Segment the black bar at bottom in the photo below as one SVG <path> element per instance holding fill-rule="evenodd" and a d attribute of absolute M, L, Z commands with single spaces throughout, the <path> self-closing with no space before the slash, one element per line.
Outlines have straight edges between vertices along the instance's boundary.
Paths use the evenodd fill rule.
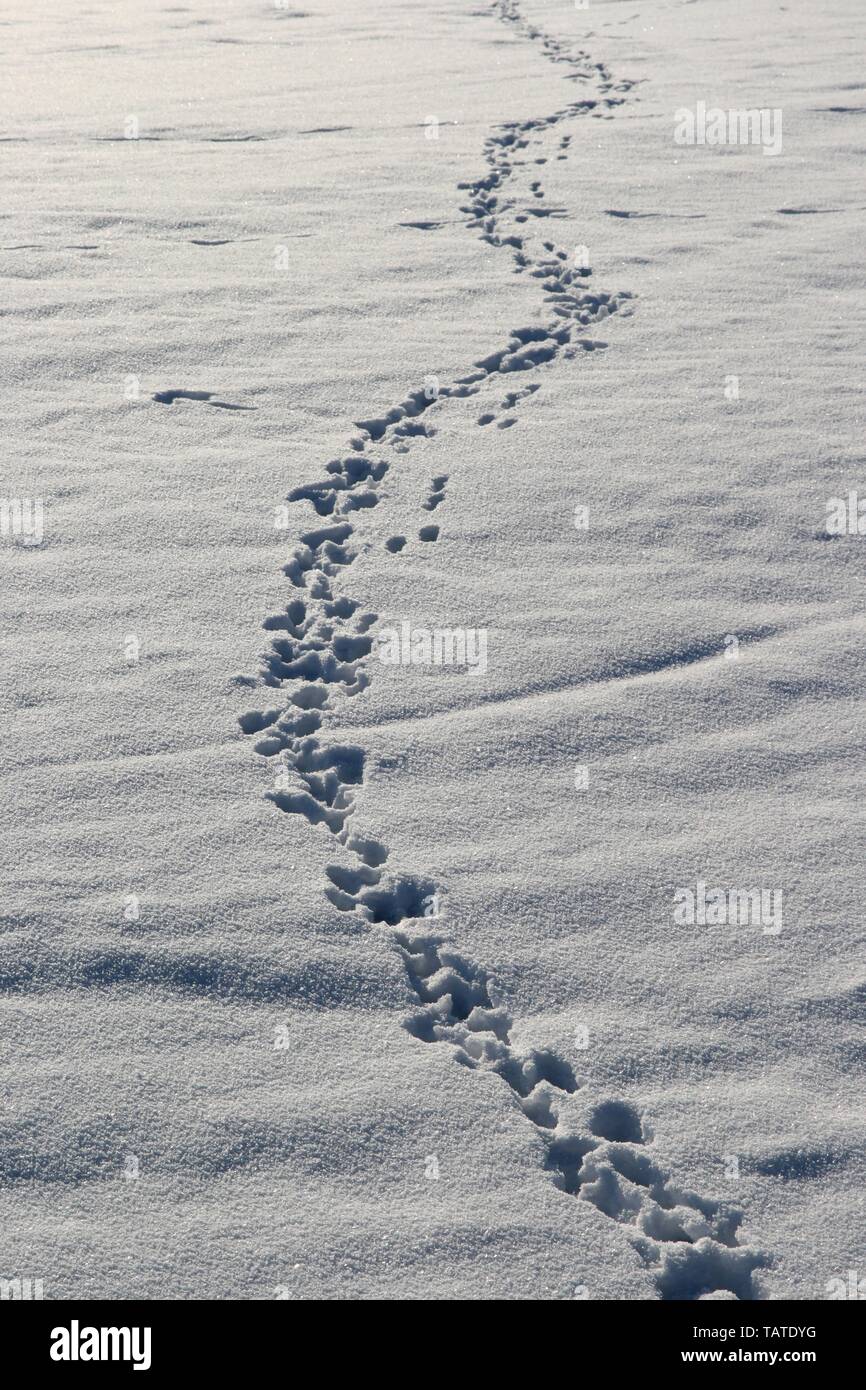
<path fill-rule="evenodd" d="M 345 1351 L 332 1340 L 344 1313 L 338 1302 L 326 1303 L 329 1326 L 312 1324 L 306 1308 L 287 1302 L 6 1302 L 0 1308 L 6 1366 L 12 1361 L 18 1375 L 32 1369 L 59 1380 L 82 1374 L 91 1378 L 102 1370 L 158 1381 L 185 1372 L 227 1375 L 270 1370 L 290 1376 L 313 1356 L 331 1372 L 344 1356 L 351 1356 L 353 1372 L 382 1359 L 385 1328 L 370 1342 L 378 1315 L 369 1302 L 351 1309 L 347 1322 L 363 1314 L 363 1337 L 354 1336 Z M 606 1369 L 619 1377 L 623 1371 L 664 1372 L 676 1366 L 699 1375 L 707 1368 L 761 1367 L 765 1372 L 800 1365 L 826 1375 L 854 1363 L 862 1330 L 862 1311 L 844 1302 L 737 1303 L 733 1302 L 597 1302 L 576 1300 L 560 1310 L 554 1341 L 570 1373 Z M 432 1367 L 438 1362 L 437 1321 L 446 1337 L 441 1346 L 452 1375 L 455 1370 L 453 1332 L 462 1337 L 473 1328 L 460 1325 L 470 1308 L 454 1305 L 449 1313 L 424 1314 L 420 1330 Z M 497 1360 L 496 1313 L 473 1306 L 474 1334 L 482 1339 L 485 1371 Z M 401 1325 L 391 1329 L 399 1349 L 414 1317 L 412 1304 L 391 1305 L 387 1318 L 392 1323 L 397 1307 Z M 510 1303 L 509 1330 L 501 1345 L 504 1364 L 513 1368 L 515 1317 Z M 525 1349 L 532 1345 L 534 1314 L 529 1304 L 518 1336 Z M 554 1332 L 549 1313 L 541 1315 L 547 1332 Z"/>

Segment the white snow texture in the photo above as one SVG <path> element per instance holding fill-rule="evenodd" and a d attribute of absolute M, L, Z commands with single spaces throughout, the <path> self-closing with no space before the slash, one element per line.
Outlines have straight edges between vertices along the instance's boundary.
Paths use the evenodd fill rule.
<path fill-rule="evenodd" d="M 854 0 L 383 0 L 68 1 L 49 6 L 4 6 L 2 477 L 4 880 L 0 942 L 0 1280 L 41 1280 L 45 1299 L 814 1300 L 848 1295 L 866 1269 L 863 1241 L 863 841 L 866 507 L 863 419 L 864 7 Z"/>

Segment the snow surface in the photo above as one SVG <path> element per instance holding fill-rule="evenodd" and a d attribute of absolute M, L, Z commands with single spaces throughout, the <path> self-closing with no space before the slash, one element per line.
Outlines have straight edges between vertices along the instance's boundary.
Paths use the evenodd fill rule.
<path fill-rule="evenodd" d="M 3 8 L 3 498 L 44 500 L 42 543 L 1 536 L 4 692 L 0 1278 L 42 1278 L 46 1298 L 827 1298 L 829 1282 L 863 1266 L 862 964 L 864 536 L 827 534 L 827 500 L 866 487 L 862 440 L 864 16 L 859 0 L 592 0 L 588 10 L 557 0 L 327 0 L 21 4 Z M 783 150 L 675 143 L 675 111 L 698 104 L 782 111 Z M 486 633 L 486 667 L 384 663 L 379 634 L 402 626 Z M 781 895 L 781 926 L 676 922 L 676 893 L 698 886 Z"/>

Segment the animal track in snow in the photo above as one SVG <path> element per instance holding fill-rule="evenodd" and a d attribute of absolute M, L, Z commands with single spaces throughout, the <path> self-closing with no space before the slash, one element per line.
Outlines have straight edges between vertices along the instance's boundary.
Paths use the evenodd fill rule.
<path fill-rule="evenodd" d="M 404 1022 L 409 1033 L 427 1043 L 447 1043 L 461 1066 L 495 1073 L 512 1089 L 515 1103 L 539 1133 L 546 1150 L 544 1165 L 560 1191 L 592 1204 L 606 1216 L 629 1229 L 631 1240 L 642 1260 L 652 1269 L 662 1299 L 700 1298 L 726 1291 L 741 1299 L 754 1299 L 753 1272 L 767 1262 L 760 1252 L 736 1244 L 738 1213 L 672 1183 L 648 1152 L 642 1117 L 630 1103 L 613 1099 L 599 1102 L 590 1113 L 587 1130 L 577 1126 L 569 1112 L 569 1097 L 582 1088 L 570 1065 L 551 1049 L 519 1053 L 510 1041 L 512 1018 L 496 1000 L 490 977 L 428 928 L 418 924 L 395 933 L 394 940 L 404 960 L 409 982 L 422 1007 Z"/>
<path fill-rule="evenodd" d="M 232 403 L 214 398 L 213 392 L 178 389 L 170 389 L 154 393 L 152 399 L 157 402 L 170 405 L 177 400 L 184 400 L 203 403 L 216 408 L 237 411 L 255 410 L 257 407 Z"/>
<path fill-rule="evenodd" d="M 514 409 L 520 402 L 536 392 L 540 389 L 538 384 L 530 384 L 519 390 L 509 392 L 500 403 L 502 408 L 507 409 Z"/>
<path fill-rule="evenodd" d="M 492 980 L 429 924 L 439 913 L 439 891 L 431 881 L 387 869 L 388 849 L 352 831 L 356 799 L 367 772 L 367 752 L 358 745 L 328 740 L 325 722 L 337 698 L 353 698 L 366 688 L 375 616 L 338 590 L 345 572 L 357 558 L 355 527 L 377 500 L 394 458 L 436 434 L 436 420 L 449 401 L 478 395 L 516 373 L 536 373 L 555 361 L 606 347 L 588 331 L 612 315 L 630 313 L 630 293 L 589 289 L 590 267 L 570 263 L 567 252 L 548 239 L 539 246 L 525 230 L 533 218 L 556 215 L 557 209 L 544 208 L 542 183 L 534 178 L 522 199 L 517 186 L 523 165 L 545 163 L 549 133 L 567 121 L 611 115 L 633 83 L 613 81 L 606 67 L 543 33 L 523 18 L 516 0 L 495 0 L 494 12 L 564 68 L 564 77 L 593 84 L 598 94 L 543 117 L 504 123 L 484 141 L 484 172 L 461 186 L 465 225 L 488 244 L 510 255 L 513 272 L 539 282 L 541 323 L 513 329 L 504 344 L 473 363 L 463 375 L 433 390 L 415 389 L 391 409 L 359 419 L 346 456 L 328 463 L 324 480 L 295 488 L 287 498 L 331 522 L 302 535 L 283 568 L 294 593 L 283 611 L 268 616 L 263 627 L 273 635 L 257 678 L 280 702 L 240 716 L 240 727 L 266 761 L 275 784 L 266 794 L 279 809 L 323 827 L 340 855 L 328 865 L 326 895 L 333 906 L 387 932 L 403 961 L 417 1006 L 405 1026 L 418 1041 L 447 1045 L 462 1066 L 501 1077 L 545 1146 L 544 1167 L 560 1192 L 591 1204 L 627 1231 L 663 1298 L 754 1297 L 753 1273 L 766 1258 L 736 1243 L 737 1214 L 676 1186 L 655 1162 L 640 1114 L 624 1100 L 599 1101 L 583 1126 L 576 1122 L 571 1099 L 581 1087 L 568 1062 L 551 1050 L 518 1051 L 511 1041 L 512 1018 L 497 1000 Z M 506 417 L 486 409 L 477 423 L 511 427 L 520 406 L 540 387 L 535 381 L 508 391 L 500 403 Z M 434 478 L 423 508 L 430 513 L 443 503 L 447 474 Z M 384 544 L 395 555 L 406 547 L 405 535 L 393 535 Z M 560 132 L 556 158 L 566 159 L 572 135 Z M 437 540 L 439 525 L 422 526 L 420 540 Z M 170 402 L 189 393 L 173 392 L 156 397 Z M 214 404 L 206 392 L 191 395 Z"/>
<path fill-rule="evenodd" d="M 374 486 L 383 479 L 389 467 L 386 461 L 372 462 L 358 453 L 342 459 L 332 460 L 327 466 L 328 478 L 320 482 L 296 488 L 288 494 L 287 502 L 310 500 L 319 516 L 331 515 L 336 509 L 339 495 L 344 492 L 351 495 L 357 508 L 359 498 L 371 497 L 373 505 L 378 499 Z"/>
<path fill-rule="evenodd" d="M 448 475 L 442 475 L 434 477 L 431 483 L 431 491 L 423 505 L 425 510 L 432 511 L 436 509 L 445 499 L 445 486 L 448 480 Z"/>

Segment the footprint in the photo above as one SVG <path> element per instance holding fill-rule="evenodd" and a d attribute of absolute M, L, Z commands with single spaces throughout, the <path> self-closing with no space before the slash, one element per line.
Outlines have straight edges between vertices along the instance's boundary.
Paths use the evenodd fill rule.
<path fill-rule="evenodd" d="M 358 856 L 365 865 L 375 868 L 380 867 L 388 860 L 388 850 L 379 842 L 373 839 L 356 836 L 351 836 L 347 842 L 347 848 Z"/>
<path fill-rule="evenodd" d="M 540 388 L 539 384 L 529 384 L 521 390 L 509 392 L 502 400 L 501 405 L 503 409 L 512 409 L 523 400 L 538 391 Z"/>
<path fill-rule="evenodd" d="M 435 510 L 445 498 L 444 488 L 448 480 L 448 475 L 441 475 L 432 480 L 430 493 L 423 504 L 424 509 L 430 511 Z"/>
<path fill-rule="evenodd" d="M 612 1100 L 597 1106 L 591 1114 L 589 1123 L 593 1133 L 607 1140 L 643 1143 L 643 1135 L 640 1117 L 634 1108 L 626 1103 Z"/>
<path fill-rule="evenodd" d="M 335 864 L 327 866 L 326 872 L 331 881 L 347 895 L 353 896 L 359 892 L 363 886 L 378 883 L 381 876 L 377 870 L 369 868 L 351 869 Z"/>
<path fill-rule="evenodd" d="M 204 391 L 193 391 L 181 389 L 171 389 L 154 393 L 152 399 L 157 402 L 170 405 L 177 400 L 185 400 L 201 402 L 213 407 L 229 410 L 245 411 L 258 409 L 254 406 L 242 405 L 228 402 L 214 398 L 213 393 Z"/>

